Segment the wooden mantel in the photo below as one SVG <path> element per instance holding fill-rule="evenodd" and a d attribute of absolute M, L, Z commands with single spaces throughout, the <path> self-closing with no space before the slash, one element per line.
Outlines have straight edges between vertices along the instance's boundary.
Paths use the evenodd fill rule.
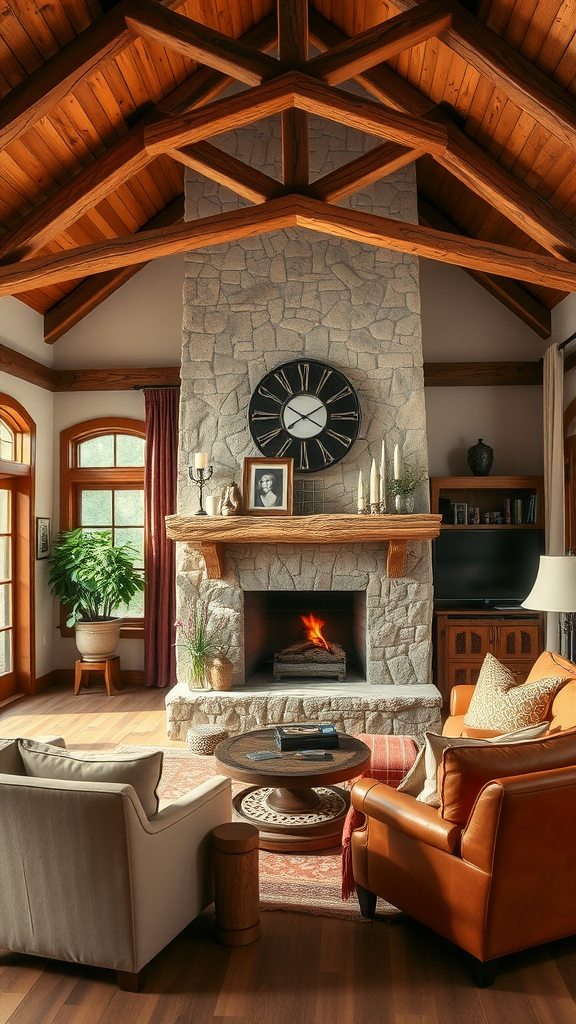
<path fill-rule="evenodd" d="M 343 544 L 388 542 L 387 573 L 389 578 L 402 578 L 405 573 L 405 561 L 407 542 L 433 539 L 439 535 L 441 516 L 436 514 L 391 515 L 364 515 L 342 514 L 337 515 L 283 516 L 244 516 L 214 517 L 191 515 L 173 515 L 166 517 L 167 535 L 173 540 L 186 542 L 201 549 L 205 559 L 208 578 L 221 580 L 224 568 L 224 550 L 226 544 Z"/>

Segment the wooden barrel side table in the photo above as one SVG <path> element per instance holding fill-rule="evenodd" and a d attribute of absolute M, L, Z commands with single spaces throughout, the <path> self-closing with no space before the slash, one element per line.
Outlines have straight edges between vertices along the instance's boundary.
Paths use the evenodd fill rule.
<path fill-rule="evenodd" d="M 216 827 L 212 831 L 214 854 L 215 880 L 216 935 L 219 942 L 227 946 L 244 946 L 256 941 L 260 936 L 259 875 L 259 832 L 255 826 L 241 822 L 229 822 Z"/>

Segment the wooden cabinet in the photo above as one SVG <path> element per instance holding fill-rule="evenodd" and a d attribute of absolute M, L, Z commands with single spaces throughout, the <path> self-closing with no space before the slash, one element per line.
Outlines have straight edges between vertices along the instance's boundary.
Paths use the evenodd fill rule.
<path fill-rule="evenodd" d="M 444 715 L 448 713 L 449 694 L 453 686 L 461 684 L 475 684 L 486 653 L 490 653 L 514 672 L 519 682 L 524 681 L 537 657 L 544 648 L 544 616 L 538 613 L 519 610 L 508 612 L 485 611 L 465 612 L 457 608 L 435 612 L 435 682 L 442 694 L 444 701 Z"/>
<path fill-rule="evenodd" d="M 501 529 L 541 529 L 544 525 L 543 477 L 513 476 L 488 476 L 482 477 L 464 476 L 462 477 L 437 477 L 431 479 L 431 511 L 437 513 L 442 510 L 440 506 L 440 499 L 447 499 L 453 507 L 456 502 L 470 509 L 479 509 L 480 524 L 464 524 L 442 523 L 442 529 L 493 529 L 496 523 L 484 523 L 485 516 L 500 516 L 503 521 L 497 525 Z M 519 502 L 523 518 L 521 524 L 515 521 L 516 502 Z M 505 523 L 507 507 L 511 518 L 511 523 Z"/>

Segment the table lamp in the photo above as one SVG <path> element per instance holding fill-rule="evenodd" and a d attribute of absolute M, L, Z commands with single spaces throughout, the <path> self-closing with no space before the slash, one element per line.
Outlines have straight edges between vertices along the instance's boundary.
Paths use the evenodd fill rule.
<path fill-rule="evenodd" d="M 560 646 L 562 647 L 562 633 L 566 635 L 567 657 L 574 662 L 576 653 L 575 644 L 576 584 L 576 556 L 571 554 L 560 556 L 541 556 L 537 577 L 532 590 L 522 603 L 522 607 L 535 610 L 559 613 L 564 616 L 564 621 L 560 620 Z"/>

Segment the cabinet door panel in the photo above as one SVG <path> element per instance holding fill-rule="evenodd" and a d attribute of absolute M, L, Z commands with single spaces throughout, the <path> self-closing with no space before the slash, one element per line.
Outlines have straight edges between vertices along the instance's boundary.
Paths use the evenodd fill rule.
<path fill-rule="evenodd" d="M 535 662 L 539 652 L 539 628 L 537 624 L 501 624 L 498 628 L 498 636 L 495 655 L 506 664 L 510 659 Z"/>
<path fill-rule="evenodd" d="M 445 691 L 449 694 L 452 688 L 457 685 L 475 685 L 478 679 L 482 663 L 481 661 L 475 663 L 469 662 L 460 663 L 451 661 L 447 667 L 446 674 Z"/>
<path fill-rule="evenodd" d="M 482 660 L 487 652 L 493 649 L 492 642 L 494 631 L 494 627 L 486 625 L 474 624 L 452 624 L 447 627 L 447 640 L 448 658 L 451 662 L 455 659 L 462 660 L 467 659 Z"/>

